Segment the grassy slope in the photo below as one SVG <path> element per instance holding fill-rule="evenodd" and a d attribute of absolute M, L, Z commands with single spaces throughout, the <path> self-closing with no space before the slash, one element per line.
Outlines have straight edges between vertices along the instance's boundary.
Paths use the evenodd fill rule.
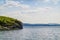
<path fill-rule="evenodd" d="M 18 22 L 17 24 L 16 21 L 21 22 L 15 19 L 3 16 L 0 16 L 0 30 L 3 29 L 3 30 L 7 30 L 12 29 L 13 25 L 15 25 L 19 26 Z"/>

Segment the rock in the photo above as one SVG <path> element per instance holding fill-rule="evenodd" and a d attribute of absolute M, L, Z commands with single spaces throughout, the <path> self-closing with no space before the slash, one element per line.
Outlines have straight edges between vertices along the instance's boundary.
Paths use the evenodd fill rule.
<path fill-rule="evenodd" d="M 9 18 L 11 17 L 0 16 L 0 30 L 8 30 L 19 29 L 23 29 L 23 23 L 22 22 L 17 20 L 18 19 Z"/>

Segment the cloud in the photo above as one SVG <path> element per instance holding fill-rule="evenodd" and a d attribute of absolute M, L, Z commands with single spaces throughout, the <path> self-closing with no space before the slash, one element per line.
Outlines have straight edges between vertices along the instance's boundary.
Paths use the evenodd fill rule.
<path fill-rule="evenodd" d="M 2 11 L 2 15 L 3 15 L 15 18 L 21 20 L 23 21 L 21 22 L 28 23 L 60 23 L 60 18 L 59 20 L 60 16 L 59 14 L 60 12 L 57 10 L 60 10 L 60 9 L 55 8 L 51 7 L 36 7 L 32 8 L 31 6 L 24 4 L 19 3 L 21 2 L 15 1 L 7 1 L 6 4 L 5 3 L 2 7 L 1 5 L 2 9 L 0 9 Z"/>
<path fill-rule="evenodd" d="M 25 22 L 36 23 L 59 23 L 59 13 L 55 13 L 54 11 L 57 11 L 53 9 L 55 8 L 47 7 L 45 8 L 37 8 L 33 10 L 31 11 L 33 12 L 28 12 L 28 14 L 23 14 L 24 16 L 22 17 L 26 19 L 24 19 Z"/>
<path fill-rule="evenodd" d="M 44 2 L 49 2 L 51 0 L 44 0 Z"/>
<path fill-rule="evenodd" d="M 57 4 L 60 0 L 50 0 L 55 4 Z"/>
<path fill-rule="evenodd" d="M 6 3 L 1 6 L 0 5 L 0 9 L 3 8 L 3 9 L 9 7 L 15 7 L 26 8 L 24 9 L 31 7 L 29 5 L 21 4 L 20 2 L 16 1 L 9 0 L 8 2 L 8 0 L 5 2 Z"/>
<path fill-rule="evenodd" d="M 58 4 L 58 3 L 60 0 L 36 0 L 39 2 L 50 3 L 52 3 L 53 1 L 54 5 Z"/>
<path fill-rule="evenodd" d="M 21 2 L 15 1 L 8 1 L 6 4 L 10 6 L 14 6 L 24 8 L 28 8 L 30 6 L 19 3 Z"/>

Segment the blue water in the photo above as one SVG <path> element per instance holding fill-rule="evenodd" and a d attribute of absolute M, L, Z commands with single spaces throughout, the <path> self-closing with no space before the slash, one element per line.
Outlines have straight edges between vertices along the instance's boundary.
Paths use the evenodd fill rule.
<path fill-rule="evenodd" d="M 5 31 L 0 31 L 0 40 L 60 40 L 60 28 L 58 27 L 41 27 L 43 28 L 39 27 L 38 28 L 36 27 L 25 27 L 21 30 L 17 30 Z"/>

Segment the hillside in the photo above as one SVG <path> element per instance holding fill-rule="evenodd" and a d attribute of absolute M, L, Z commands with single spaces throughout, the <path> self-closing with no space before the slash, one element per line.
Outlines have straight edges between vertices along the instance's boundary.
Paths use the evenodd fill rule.
<path fill-rule="evenodd" d="M 23 27 L 22 26 L 22 22 L 17 20 L 18 19 L 14 19 L 9 17 L 4 16 L 0 16 L 0 30 L 6 30 L 17 29 L 22 29 Z"/>

